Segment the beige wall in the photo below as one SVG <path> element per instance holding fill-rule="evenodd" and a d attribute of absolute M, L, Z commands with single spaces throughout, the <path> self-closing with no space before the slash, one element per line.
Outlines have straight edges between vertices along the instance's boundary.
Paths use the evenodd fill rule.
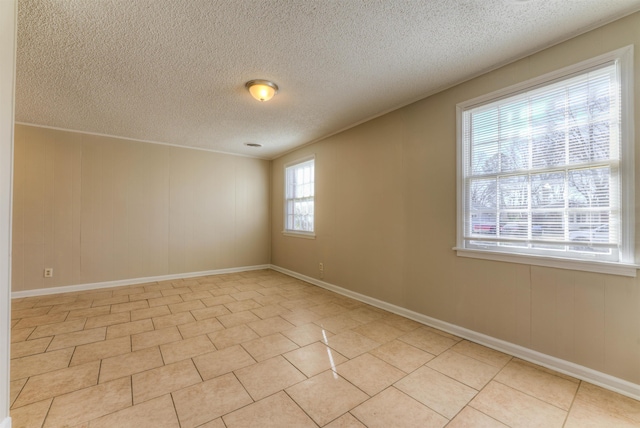
<path fill-rule="evenodd" d="M 576 363 L 636 383 L 640 383 L 640 280 L 634 278 L 471 259 L 458 257 L 452 249 L 456 243 L 456 104 L 630 44 L 640 45 L 640 12 L 452 88 L 443 92 L 277 159 L 272 166 L 272 264 L 318 279 L 318 262 L 324 262 L 324 280 L 332 284 L 500 339 Z M 312 153 L 316 154 L 316 240 L 283 236 L 283 164 Z M 635 113 L 636 135 L 640 135 L 640 53 L 635 50 Z M 640 202 L 640 186 L 636 185 L 636 207 Z M 640 166 L 640 147 L 636 147 L 636 164 Z M 640 220 L 640 210 L 636 211 L 636 220 Z"/>
<path fill-rule="evenodd" d="M 80 284 L 266 264 L 270 262 L 269 197 L 270 162 L 263 160 L 27 126 L 17 125 L 15 131 L 13 245 L 13 291 Z M 54 278 L 43 278 L 43 268 L 54 267 Z"/>

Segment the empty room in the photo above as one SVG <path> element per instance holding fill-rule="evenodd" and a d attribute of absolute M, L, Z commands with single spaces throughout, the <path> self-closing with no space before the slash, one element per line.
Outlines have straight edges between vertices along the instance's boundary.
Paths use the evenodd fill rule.
<path fill-rule="evenodd" d="M 197 427 L 640 427 L 640 228 L 639 147 L 640 126 L 640 4 L 638 0 L 283 1 L 251 0 L 0 0 L 0 428 Z"/>

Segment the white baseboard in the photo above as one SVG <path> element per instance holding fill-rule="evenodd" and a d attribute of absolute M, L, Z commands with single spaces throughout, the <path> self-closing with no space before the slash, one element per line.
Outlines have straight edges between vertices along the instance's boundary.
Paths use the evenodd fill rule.
<path fill-rule="evenodd" d="M 556 371 L 588 382 L 640 401 L 640 385 L 564 360 L 533 350 L 449 323 L 358 293 L 275 265 L 270 265 L 272 269 L 337 293 L 402 316 L 468 340 Z"/>
<path fill-rule="evenodd" d="M 11 299 L 17 298 L 39 296 L 71 292 L 84 291 L 105 288 L 154 282 L 181 279 L 212 275 L 242 272 L 254 270 L 269 269 L 272 265 L 267 264 L 263 265 L 259 265 L 203 271 L 147 277 L 92 283 L 74 285 L 22 291 L 11 292 Z"/>
<path fill-rule="evenodd" d="M 0 424 L 0 428 L 11 428 L 11 419 L 10 417 L 6 417 Z"/>

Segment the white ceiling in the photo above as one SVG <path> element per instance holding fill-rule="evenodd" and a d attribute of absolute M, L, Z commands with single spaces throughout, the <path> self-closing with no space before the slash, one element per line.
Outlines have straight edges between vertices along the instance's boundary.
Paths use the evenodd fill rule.
<path fill-rule="evenodd" d="M 254 156 L 268 159 L 412 102 L 457 83 L 640 9 L 640 0 L 210 0 L 19 0 L 16 105 L 16 121 L 46 126 Z M 244 87 L 246 81 L 257 78 L 273 80 L 281 89 L 272 101 L 262 104 L 252 99 Z M 260 149 L 245 147 L 247 142 L 264 144 Z"/>

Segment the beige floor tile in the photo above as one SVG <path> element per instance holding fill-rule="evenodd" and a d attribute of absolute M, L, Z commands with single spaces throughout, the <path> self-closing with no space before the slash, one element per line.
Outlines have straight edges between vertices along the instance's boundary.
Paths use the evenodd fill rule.
<path fill-rule="evenodd" d="M 372 340 L 353 331 L 347 331 L 328 338 L 326 342 L 329 346 L 348 358 L 354 358 L 359 355 L 369 351 L 380 346 L 380 343 Z"/>
<path fill-rule="evenodd" d="M 163 316 L 172 314 L 167 305 L 162 306 L 157 306 L 151 307 L 147 309 L 142 309 L 131 312 L 131 321 L 135 321 L 140 320 Z"/>
<path fill-rule="evenodd" d="M 31 317 L 39 316 L 43 316 L 47 314 L 52 308 L 52 306 L 42 306 L 44 307 L 28 308 L 30 309 L 12 310 L 11 313 L 11 318 L 12 320 Z"/>
<path fill-rule="evenodd" d="M 381 319 L 383 321 L 387 324 L 393 327 L 405 332 L 409 332 L 417 329 L 424 325 L 417 322 L 395 314 L 386 313 Z"/>
<path fill-rule="evenodd" d="M 68 367 L 74 350 L 73 348 L 69 348 L 56 351 L 33 355 L 12 360 L 10 366 L 10 378 L 12 381 L 29 377 L 61 369 Z"/>
<path fill-rule="evenodd" d="M 576 403 L 596 407 L 610 414 L 620 416 L 635 421 L 640 427 L 640 401 L 629 398 L 586 382 L 581 382 L 576 398 Z"/>
<path fill-rule="evenodd" d="M 86 318 L 103 315 L 109 314 L 112 307 L 108 306 L 102 306 L 102 307 L 83 309 L 71 310 L 68 315 L 66 319 L 68 321 L 72 319 L 81 318 Z"/>
<path fill-rule="evenodd" d="M 412 331 L 398 338 L 400 340 L 413 346 L 435 355 L 438 355 L 451 347 L 457 343 L 457 341 L 433 332 L 421 327 L 421 328 Z"/>
<path fill-rule="evenodd" d="M 128 295 L 118 295 L 120 296 L 116 296 L 104 299 L 93 300 L 90 307 L 108 306 L 110 305 L 129 302 L 129 298 Z"/>
<path fill-rule="evenodd" d="M 305 346 L 318 341 L 327 342 L 325 341 L 330 337 L 335 335 L 328 331 L 324 330 L 320 327 L 314 324 L 310 323 L 293 328 L 282 332 L 282 334 L 294 342 L 299 346 Z"/>
<path fill-rule="evenodd" d="M 250 300 L 237 301 L 223 304 L 230 312 L 235 313 L 250 311 L 254 309 L 257 309 L 263 306 L 252 299 L 248 299 Z"/>
<path fill-rule="evenodd" d="M 97 382 L 100 365 L 99 361 L 78 366 L 57 370 L 31 377 L 30 377 L 14 404 L 14 408 L 16 408 L 43 400 L 61 395 L 97 384 Z"/>
<path fill-rule="evenodd" d="M 27 378 L 23 378 L 15 381 L 11 381 L 10 384 L 10 392 L 9 403 L 10 407 L 12 406 L 20 392 L 21 392 L 28 379 Z"/>
<path fill-rule="evenodd" d="M 163 297 L 161 291 L 155 291 L 145 292 L 143 288 L 141 293 L 129 294 L 129 301 L 133 302 L 134 301 L 144 300 L 158 298 Z"/>
<path fill-rule="evenodd" d="M 310 308 L 319 304 L 311 299 L 305 298 L 300 298 L 296 299 L 292 298 L 288 298 L 288 300 L 280 303 L 280 305 L 284 307 L 293 311 L 298 311 Z M 323 316 L 318 315 L 317 313 L 313 312 L 317 318 L 315 319 L 319 319 Z"/>
<path fill-rule="evenodd" d="M 219 295 L 221 296 L 217 296 L 203 299 L 200 300 L 208 307 L 210 307 L 223 305 L 226 303 L 232 303 L 237 301 L 232 297 L 228 295 Z"/>
<path fill-rule="evenodd" d="M 467 356 L 448 350 L 433 359 L 425 365 L 477 390 L 482 388 L 498 373 L 500 369 Z"/>
<path fill-rule="evenodd" d="M 343 356 L 334 350 L 320 342 L 316 342 L 301 348 L 282 355 L 308 377 L 314 376 L 326 370 L 331 369 L 335 370 L 336 366 L 347 361 L 347 358 Z"/>
<path fill-rule="evenodd" d="M 35 403 L 16 409 L 11 410 L 9 415 L 12 419 L 11 424 L 11 428 L 28 428 L 41 427 L 52 403 L 53 399 L 52 398 Z"/>
<path fill-rule="evenodd" d="M 181 303 L 183 302 L 182 298 L 178 295 L 171 295 L 173 296 L 168 296 L 159 298 L 149 299 L 148 302 L 148 307 L 165 306 L 172 304 L 176 304 Z"/>
<path fill-rule="evenodd" d="M 106 338 L 111 339 L 119 337 L 128 336 L 138 333 L 155 330 L 151 319 L 143 319 L 141 320 L 108 326 L 107 331 Z"/>
<path fill-rule="evenodd" d="M 222 349 L 259 338 L 259 336 L 251 329 L 245 325 L 239 325 L 237 326 L 213 332 L 208 334 L 209 337 L 215 345 L 217 349 Z"/>
<path fill-rule="evenodd" d="M 447 428 L 508 428 L 508 426 L 503 424 L 500 422 L 471 407 L 467 406 L 447 425 Z"/>
<path fill-rule="evenodd" d="M 115 313 L 140 310 L 145 309 L 150 307 L 148 300 L 140 300 L 142 301 L 137 301 L 125 303 L 115 304 L 111 306 L 111 313 Z"/>
<path fill-rule="evenodd" d="M 366 428 L 366 426 L 359 421 L 352 415 L 349 413 L 347 413 L 342 416 L 336 419 L 327 425 L 325 425 L 325 428 Z"/>
<path fill-rule="evenodd" d="M 67 293 L 68 294 L 59 294 L 38 298 L 36 298 L 37 302 L 33 307 L 50 306 L 76 302 L 77 297 L 71 294 Z"/>
<path fill-rule="evenodd" d="M 334 303 L 326 303 L 318 305 L 309 307 L 308 309 L 315 313 L 319 315 L 323 318 L 332 316 L 347 312 L 349 310 L 344 307 Z"/>
<path fill-rule="evenodd" d="M 193 293 L 193 292 L 190 288 L 186 287 L 182 287 L 182 284 L 179 284 L 180 288 L 175 288 L 165 289 L 161 291 L 162 295 L 166 297 L 167 296 L 169 296 L 187 294 Z"/>
<path fill-rule="evenodd" d="M 332 421 L 356 406 L 368 399 L 367 395 L 332 371 L 327 371 L 303 382 L 297 384 L 285 390 L 303 410 L 318 424 L 322 426 Z"/>
<path fill-rule="evenodd" d="M 242 345 L 252 357 L 258 361 L 262 361 L 270 358 L 298 348 L 297 345 L 279 333 L 273 335 L 267 336 L 242 343 Z"/>
<path fill-rule="evenodd" d="M 492 381 L 475 397 L 470 406 L 511 427 L 562 427 L 567 414 L 565 411 L 500 383 Z"/>
<path fill-rule="evenodd" d="M 640 423 L 631 419 L 625 417 L 620 414 L 611 412 L 597 405 L 577 400 L 572 406 L 563 428 L 600 428 L 605 427 L 626 428 L 639 427 Z"/>
<path fill-rule="evenodd" d="M 448 420 L 439 414 L 418 402 L 412 398 L 392 387 L 385 390 L 376 396 L 352 410 L 351 413 L 361 421 L 369 428 L 406 427 L 421 427 L 428 428 L 432 427 L 436 428 L 443 427 L 447 424 Z"/>
<path fill-rule="evenodd" d="M 28 340 L 24 342 L 12 343 L 10 353 L 11 355 L 11 359 L 20 358 L 26 356 L 42 353 L 46 350 L 53 339 L 52 337 L 40 338 L 42 339 Z"/>
<path fill-rule="evenodd" d="M 201 382 L 202 380 L 192 361 L 193 360 L 184 360 L 177 363 L 167 365 L 132 375 L 133 403 L 136 404 L 164 395 Z"/>
<path fill-rule="evenodd" d="M 231 314 L 219 316 L 217 319 L 223 324 L 225 328 L 228 328 L 243 324 L 245 324 L 256 321 L 261 320 L 256 315 L 249 311 L 242 312 L 232 313 Z"/>
<path fill-rule="evenodd" d="M 180 325 L 178 327 L 181 334 L 185 339 L 218 331 L 224 329 L 224 326 L 219 322 L 217 318 L 204 319 L 206 320 L 197 321 Z"/>
<path fill-rule="evenodd" d="M 193 428 L 252 403 L 251 398 L 233 374 L 227 374 L 172 393 L 181 428 Z"/>
<path fill-rule="evenodd" d="M 159 317 L 152 318 L 155 329 L 160 329 L 168 327 L 175 326 L 192 322 L 195 322 L 196 320 L 191 313 L 187 311 L 169 315 L 166 315 Z"/>
<path fill-rule="evenodd" d="M 202 290 L 198 291 L 192 291 L 191 293 L 183 294 L 181 296 L 184 301 L 199 300 L 212 297 L 212 294 L 205 290 Z"/>
<path fill-rule="evenodd" d="M 124 354 L 131 352 L 131 342 L 129 337 L 121 337 L 119 338 L 106 340 L 80 346 L 76 347 L 70 365 L 73 366 Z"/>
<path fill-rule="evenodd" d="M 83 291 L 76 293 L 71 293 L 71 296 L 75 294 L 78 300 L 90 300 L 88 301 L 99 300 L 109 298 L 113 296 L 113 290 L 108 290 L 96 291 L 90 290 L 92 291 Z"/>
<path fill-rule="evenodd" d="M 197 309 L 190 312 L 197 321 L 218 317 L 218 316 L 230 314 L 230 312 L 225 306 L 221 305 L 216 306 L 203 308 L 204 309 Z"/>
<path fill-rule="evenodd" d="M 362 325 L 352 330 L 362 335 L 382 344 L 392 341 L 400 336 L 406 334 L 403 331 L 389 325 L 379 320 Z"/>
<path fill-rule="evenodd" d="M 63 322 L 67 318 L 68 312 L 61 312 L 48 315 L 37 316 L 26 318 L 21 319 L 13 328 L 20 329 L 24 328 L 41 326 L 42 325 L 59 323 Z"/>
<path fill-rule="evenodd" d="M 226 427 L 222 419 L 223 418 L 218 418 L 199 426 L 198 428 L 226 428 Z"/>
<path fill-rule="evenodd" d="M 273 428 L 293 427 L 300 428 L 308 427 L 313 428 L 318 426 L 300 408 L 296 403 L 283 392 L 280 392 L 227 415 L 222 416 L 227 428 L 241 428 L 250 427 Z"/>
<path fill-rule="evenodd" d="M 394 340 L 370 351 L 371 354 L 398 368 L 406 373 L 411 373 L 435 357 L 435 356 L 412 346 L 404 342 L 398 340 Z"/>
<path fill-rule="evenodd" d="M 206 380 L 255 364 L 256 362 L 241 346 L 235 345 L 221 350 L 198 356 L 193 358 L 194 363 L 203 379 Z"/>
<path fill-rule="evenodd" d="M 458 353 L 471 357 L 475 359 L 494 366 L 500 368 L 504 367 L 512 358 L 511 356 L 489 348 L 466 340 L 463 340 L 453 346 L 452 350 Z"/>
<path fill-rule="evenodd" d="M 35 307 L 36 303 L 38 303 L 39 298 L 30 298 L 26 297 L 24 298 L 20 298 L 12 299 L 11 302 L 11 307 L 12 311 L 15 310 L 27 309 Z"/>
<path fill-rule="evenodd" d="M 173 314 L 177 314 L 183 312 L 187 312 L 191 310 L 198 309 L 202 309 L 206 307 L 200 300 L 191 300 L 186 302 L 171 304 L 168 305 L 170 310 Z"/>
<path fill-rule="evenodd" d="M 236 293 L 232 293 L 231 296 L 238 301 L 242 301 L 251 299 L 255 297 L 259 297 L 261 296 L 258 292 L 254 291 L 243 291 Z"/>
<path fill-rule="evenodd" d="M 276 333 L 284 331 L 295 327 L 294 325 L 288 322 L 282 318 L 278 316 L 249 323 L 247 325 L 252 329 L 260 336 L 267 336 Z"/>
<path fill-rule="evenodd" d="M 344 314 L 340 314 L 328 317 L 327 317 L 314 321 L 314 323 L 322 328 L 335 334 L 360 326 L 362 323 Z"/>
<path fill-rule="evenodd" d="M 26 341 L 29 337 L 36 327 L 30 327 L 28 328 L 20 329 L 16 329 L 12 328 L 11 331 L 11 343 Z"/>
<path fill-rule="evenodd" d="M 452 418 L 476 395 L 477 391 L 438 372 L 427 367 L 422 367 L 404 378 L 395 384 L 396 388 L 419 401 L 440 414 L 450 419 Z"/>
<path fill-rule="evenodd" d="M 520 363 L 516 360 L 511 360 L 494 379 L 497 381 L 560 408 L 564 410 L 568 410 L 572 403 L 578 389 L 578 384 L 560 377 L 553 375 L 529 365 Z"/>
<path fill-rule="evenodd" d="M 372 322 L 381 318 L 387 313 L 380 309 L 368 305 L 364 305 L 357 308 L 351 310 L 347 312 L 347 315 L 363 323 L 364 324 Z"/>
<path fill-rule="evenodd" d="M 130 312 L 122 312 L 122 313 L 102 315 L 94 317 L 88 318 L 84 328 L 88 329 L 108 326 L 130 322 Z"/>
<path fill-rule="evenodd" d="M 405 376 L 404 372 L 385 362 L 367 353 L 365 353 L 345 363 L 338 365 L 336 369 L 337 373 L 369 395 L 372 396 L 380 392 Z"/>
<path fill-rule="evenodd" d="M 279 315 L 284 319 L 293 324 L 297 326 L 301 326 L 315 321 L 324 317 L 316 313 L 307 309 L 296 309 L 288 313 Z M 288 303 L 289 302 L 283 302 L 281 305 Z"/>
<path fill-rule="evenodd" d="M 164 344 L 182 340 L 182 337 L 176 326 L 172 326 L 158 330 L 156 330 L 135 334 L 131 336 L 132 346 L 132 350 L 135 351 Z"/>
<path fill-rule="evenodd" d="M 72 311 L 80 309 L 87 309 L 91 308 L 92 300 L 86 301 L 77 301 L 69 303 L 53 306 L 48 312 L 48 314 L 52 314 L 60 312 L 65 312 Z"/>
<path fill-rule="evenodd" d="M 170 394 L 166 395 L 147 402 L 127 408 L 91 421 L 90 428 L 110 428 L 114 427 L 123 428 L 136 428 L 143 427 L 166 428 L 178 428 L 180 427 Z"/>
<path fill-rule="evenodd" d="M 158 347 L 152 347 L 126 354 L 109 358 L 102 360 L 99 383 L 104 383 L 117 378 L 125 377 L 148 370 L 162 366 L 163 362 L 160 351 Z"/>
<path fill-rule="evenodd" d="M 306 377 L 290 363 L 281 356 L 277 356 L 268 360 L 239 369 L 235 371 L 237 377 L 254 400 L 258 401 L 265 397 L 277 392 L 306 379 Z"/>
<path fill-rule="evenodd" d="M 130 377 L 121 379 L 76 391 L 55 398 L 45 422 L 44 428 L 58 428 L 68 426 L 75 426 L 88 421 L 122 409 L 131 406 L 131 384 Z"/>
<path fill-rule="evenodd" d="M 274 295 L 272 296 L 265 296 L 258 298 L 253 299 L 262 305 L 262 307 L 250 310 L 257 316 L 262 319 L 270 318 L 291 312 L 290 310 L 279 305 L 278 302 L 286 300 L 281 296 Z"/>
<path fill-rule="evenodd" d="M 232 287 L 226 287 L 221 285 L 219 288 L 209 290 L 210 293 L 215 297 L 219 296 L 228 295 L 235 301 L 237 301 L 236 299 L 230 296 L 231 294 L 239 292 L 236 288 Z"/>
<path fill-rule="evenodd" d="M 69 347 L 82 345 L 99 341 L 105 340 L 106 336 L 106 326 L 93 329 L 80 331 L 76 332 L 60 334 L 56 335 L 47 349 L 48 352 Z"/>
<path fill-rule="evenodd" d="M 182 360 L 192 358 L 196 356 L 215 351 L 216 350 L 210 339 L 206 335 L 202 335 L 191 338 L 166 344 L 160 346 L 163 358 L 165 364 L 170 364 Z"/>

